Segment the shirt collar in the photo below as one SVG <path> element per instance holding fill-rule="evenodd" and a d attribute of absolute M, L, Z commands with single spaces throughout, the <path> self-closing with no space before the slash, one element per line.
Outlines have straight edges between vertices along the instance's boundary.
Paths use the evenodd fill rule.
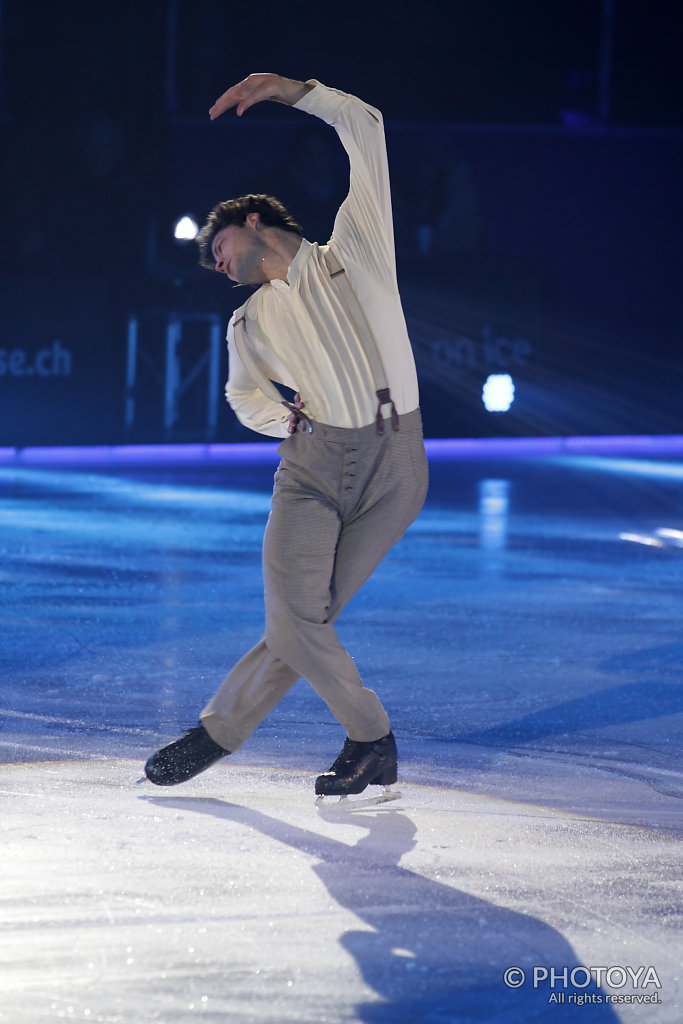
<path fill-rule="evenodd" d="M 297 283 L 301 275 L 304 266 L 313 247 L 311 243 L 302 238 L 301 243 L 291 263 L 287 269 L 287 282 L 277 278 L 269 282 L 270 287 L 276 291 L 287 291 Z"/>
<path fill-rule="evenodd" d="M 298 280 L 312 248 L 312 244 L 302 237 L 300 246 L 294 258 L 287 271 L 287 279 L 291 288 Z"/>

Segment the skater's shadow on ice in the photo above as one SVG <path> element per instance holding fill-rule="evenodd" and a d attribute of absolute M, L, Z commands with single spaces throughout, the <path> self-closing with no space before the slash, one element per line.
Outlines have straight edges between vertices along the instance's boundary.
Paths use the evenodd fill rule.
<path fill-rule="evenodd" d="M 506 909 L 399 866 L 401 858 L 415 847 L 416 827 L 407 815 L 392 808 L 324 812 L 325 820 L 368 829 L 365 835 L 353 845 L 239 805 L 214 798 L 145 797 L 159 808 L 199 812 L 238 823 L 317 859 L 312 868 L 336 903 L 354 914 L 372 930 L 346 930 L 340 944 L 355 959 L 365 981 L 384 1000 L 356 1006 L 357 1019 L 372 1024 L 458 1024 L 482 1019 L 493 1024 L 557 1024 L 558 1003 L 547 1003 L 552 991 L 544 982 L 534 989 L 531 980 L 533 966 L 574 969 L 579 964 L 570 944 L 556 930 L 532 916 Z M 598 1003 L 579 1006 L 565 1003 L 561 1008 L 561 1018 L 586 1024 L 616 1024 L 618 1019 L 609 1005 Z M 515 990 L 506 988 L 502 978 L 506 967 L 522 967 L 529 976 L 523 986 Z M 601 990 L 592 984 L 582 992 L 599 995 Z"/>

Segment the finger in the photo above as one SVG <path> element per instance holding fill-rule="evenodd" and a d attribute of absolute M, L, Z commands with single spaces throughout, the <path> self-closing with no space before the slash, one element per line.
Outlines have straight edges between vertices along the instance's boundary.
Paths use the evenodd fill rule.
<path fill-rule="evenodd" d="M 242 116 L 245 111 L 257 103 L 273 98 L 272 91 L 272 87 L 270 81 L 263 81 L 250 85 L 241 99 L 237 106 L 236 112 L 238 116 Z"/>
<path fill-rule="evenodd" d="M 236 112 L 239 117 L 248 109 L 255 104 L 268 99 L 275 98 L 274 87 L 274 82 L 277 77 L 269 73 L 257 73 L 250 75 L 245 79 L 233 86 L 220 96 L 209 111 L 212 120 L 218 117 L 232 107 L 237 106 Z"/>
<path fill-rule="evenodd" d="M 209 111 L 209 115 L 212 120 L 215 119 L 238 102 L 238 98 L 235 94 L 237 87 L 231 87 L 216 100 Z"/>
<path fill-rule="evenodd" d="M 243 99 L 254 87 L 254 83 L 250 84 L 247 78 L 229 88 L 218 98 L 210 109 L 209 113 L 212 120 L 218 117 L 227 110 L 239 104 Z"/>

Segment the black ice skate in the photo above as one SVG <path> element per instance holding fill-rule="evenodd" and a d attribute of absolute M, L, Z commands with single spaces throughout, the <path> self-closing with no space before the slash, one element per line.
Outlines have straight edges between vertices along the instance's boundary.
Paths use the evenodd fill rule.
<path fill-rule="evenodd" d="M 178 784 L 190 779 L 208 768 L 218 760 L 230 753 L 215 742 L 209 735 L 202 724 L 187 730 L 184 736 L 159 750 L 150 757 L 145 766 L 145 773 L 150 782 L 160 786 L 169 786 Z"/>
<path fill-rule="evenodd" d="M 370 785 L 379 785 L 385 787 L 383 795 L 373 803 L 397 798 L 395 794 L 387 789 L 397 781 L 397 750 L 394 736 L 392 732 L 377 741 L 367 742 L 354 741 L 347 737 L 341 752 L 331 768 L 316 779 L 315 790 L 320 802 L 324 796 L 337 796 L 344 797 L 361 793 Z"/>

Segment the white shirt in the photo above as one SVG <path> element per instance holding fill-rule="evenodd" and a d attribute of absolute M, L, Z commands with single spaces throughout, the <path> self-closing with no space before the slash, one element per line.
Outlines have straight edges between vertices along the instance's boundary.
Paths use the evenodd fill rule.
<path fill-rule="evenodd" d="M 299 392 L 306 412 L 313 420 L 339 427 L 358 428 L 374 422 L 377 406 L 373 376 L 355 327 L 331 282 L 323 258 L 325 248 L 304 239 L 287 272 L 287 281 L 274 280 L 261 286 L 246 304 L 246 334 L 251 354 L 266 376 Z M 399 414 L 411 412 L 418 406 L 417 374 L 397 286 L 389 178 L 382 117 L 380 112 L 356 98 L 313 81 L 314 87 L 294 106 L 320 118 L 335 128 L 350 160 L 350 190 L 335 219 L 332 237 L 328 243 L 346 269 L 350 284 L 364 312 L 384 363 L 386 381 Z M 234 345 L 233 326 L 240 307 L 228 326 L 229 376 L 225 394 L 241 423 L 258 432 L 277 437 L 287 437 L 288 411 L 264 395 L 241 362 Z"/>

